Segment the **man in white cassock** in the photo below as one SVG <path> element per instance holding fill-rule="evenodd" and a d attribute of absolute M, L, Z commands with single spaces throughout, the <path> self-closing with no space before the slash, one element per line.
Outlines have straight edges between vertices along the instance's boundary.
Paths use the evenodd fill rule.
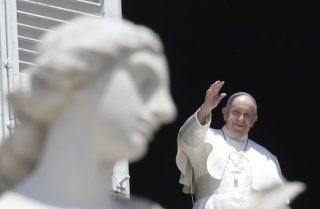
<path fill-rule="evenodd" d="M 226 95 L 226 93 L 219 93 L 225 81 L 215 81 L 206 92 L 204 102 L 201 106 L 183 125 L 179 131 L 178 138 L 178 149 L 176 159 L 177 166 L 181 172 L 180 183 L 183 184 L 183 192 L 188 193 L 195 194 L 195 200 L 193 209 L 238 209 L 254 194 L 271 186 L 285 184 L 285 179 L 282 174 L 277 157 L 264 147 L 251 140 L 248 136 L 250 130 L 258 119 L 257 110 L 257 104 L 254 98 L 249 93 L 243 92 L 239 92 L 230 96 L 225 107 L 222 110 L 223 117 L 226 123 L 221 129 L 214 129 L 210 127 L 211 123 L 211 111 L 216 108 L 219 103 Z M 288 200 L 284 197 L 284 202 Z"/>

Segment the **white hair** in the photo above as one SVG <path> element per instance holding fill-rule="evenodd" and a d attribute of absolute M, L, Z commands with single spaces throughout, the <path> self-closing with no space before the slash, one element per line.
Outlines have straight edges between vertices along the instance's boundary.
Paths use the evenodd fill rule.
<path fill-rule="evenodd" d="M 257 104 L 255 98 L 250 94 L 246 92 L 237 92 L 233 94 L 228 98 L 225 108 L 226 106 L 226 109 L 230 109 L 235 98 L 240 97 L 238 96 L 242 96 L 244 95 L 249 97 L 253 101 L 255 105 L 254 109 L 254 113 L 257 114 Z"/>

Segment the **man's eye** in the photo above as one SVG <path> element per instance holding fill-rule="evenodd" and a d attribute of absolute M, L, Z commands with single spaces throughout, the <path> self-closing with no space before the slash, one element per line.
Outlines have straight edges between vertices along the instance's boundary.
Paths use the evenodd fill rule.
<path fill-rule="evenodd" d="M 235 117 L 236 115 L 236 117 L 240 115 L 240 112 L 238 111 L 233 111 L 231 112 Z"/>

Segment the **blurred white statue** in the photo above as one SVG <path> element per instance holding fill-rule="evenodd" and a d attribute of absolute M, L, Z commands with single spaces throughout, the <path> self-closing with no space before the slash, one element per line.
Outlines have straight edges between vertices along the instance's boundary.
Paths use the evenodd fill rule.
<path fill-rule="evenodd" d="M 303 182 L 299 182 L 293 181 L 291 182 L 287 182 L 283 185 L 275 185 L 263 190 L 256 193 L 252 196 L 249 199 L 241 208 L 242 209 L 289 209 L 291 208 L 289 203 L 293 200 L 301 193 L 305 190 L 306 186 Z"/>
<path fill-rule="evenodd" d="M 14 135 L 1 146 L 0 155 L 0 185 L 3 192 L 0 198 L 0 209 L 88 209 L 161 208 L 158 204 L 148 200 L 135 198 L 125 201 L 116 200 L 112 197 L 111 182 L 111 174 L 113 165 L 117 160 L 127 158 L 131 162 L 141 159 L 148 149 L 148 143 L 161 125 L 172 122 L 176 116 L 176 108 L 170 93 L 169 72 L 161 41 L 153 31 L 144 26 L 138 25 L 125 20 L 82 17 L 74 20 L 72 24 L 60 26 L 52 33 L 45 35 L 36 60 L 36 67 L 26 72 L 22 87 L 8 96 L 19 122 Z"/>

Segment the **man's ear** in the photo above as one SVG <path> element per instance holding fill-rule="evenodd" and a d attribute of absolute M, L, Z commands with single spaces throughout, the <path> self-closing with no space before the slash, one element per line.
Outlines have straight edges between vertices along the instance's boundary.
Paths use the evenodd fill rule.
<path fill-rule="evenodd" d="M 227 108 L 225 107 L 222 108 L 222 112 L 224 120 L 225 121 L 227 121 L 228 113 Z"/>
<path fill-rule="evenodd" d="M 256 121 L 257 123 L 258 119 L 258 115 L 256 114 L 253 119 L 253 121 L 251 127 L 253 127 Z"/>

